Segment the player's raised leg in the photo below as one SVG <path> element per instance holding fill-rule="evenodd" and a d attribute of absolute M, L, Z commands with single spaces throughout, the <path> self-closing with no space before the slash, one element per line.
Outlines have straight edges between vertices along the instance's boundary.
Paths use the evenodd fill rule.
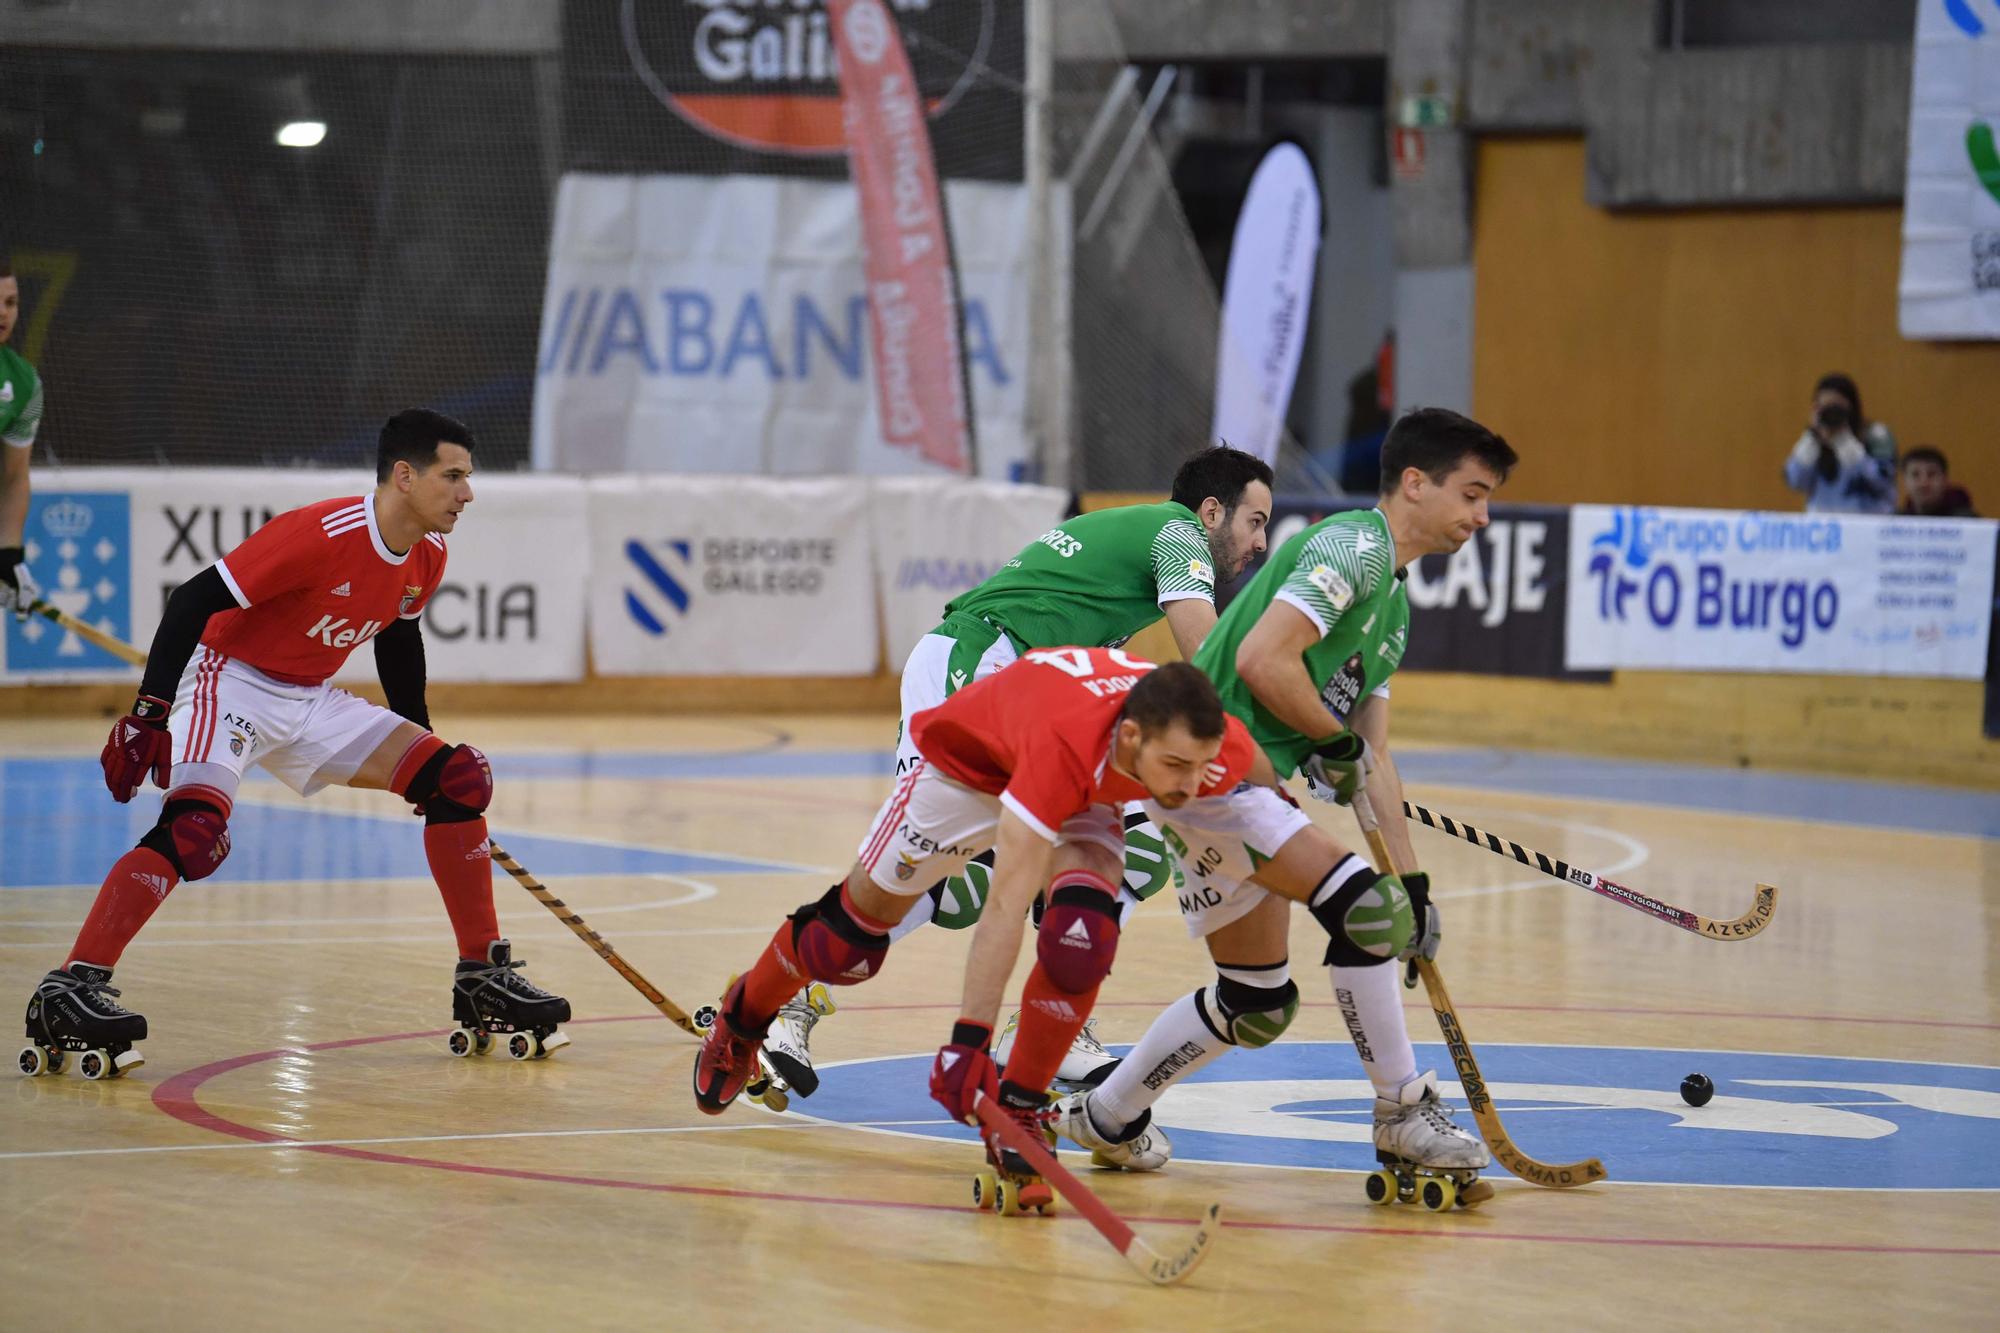
<path fill-rule="evenodd" d="M 999 809 L 995 799 L 939 778 L 919 756 L 911 762 L 860 844 L 856 863 L 846 878 L 786 918 L 754 964 L 730 988 L 695 1063 L 694 1088 L 698 1107 L 712 1115 L 725 1110 L 757 1073 L 759 1053 L 781 1008 L 816 982 L 832 987 L 858 985 L 878 974 L 891 944 L 891 929 L 936 880 L 959 872 L 971 856 L 990 847 Z"/>

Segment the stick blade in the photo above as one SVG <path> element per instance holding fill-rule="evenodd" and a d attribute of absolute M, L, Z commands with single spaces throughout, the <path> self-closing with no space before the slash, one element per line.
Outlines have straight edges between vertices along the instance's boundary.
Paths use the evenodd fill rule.
<path fill-rule="evenodd" d="M 1179 1283 L 1199 1267 L 1218 1238 L 1221 1227 L 1221 1204 L 1212 1202 L 1206 1208 L 1191 1243 L 1173 1255 L 1163 1255 L 1136 1234 L 1124 1254 L 1133 1267 L 1155 1285 L 1167 1286 Z"/>

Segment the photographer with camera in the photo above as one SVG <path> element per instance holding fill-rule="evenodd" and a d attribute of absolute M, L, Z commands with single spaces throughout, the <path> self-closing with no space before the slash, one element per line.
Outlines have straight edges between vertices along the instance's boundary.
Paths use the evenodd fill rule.
<path fill-rule="evenodd" d="M 1886 427 L 1863 416 L 1858 388 L 1848 375 L 1834 373 L 1823 376 L 1815 387 L 1812 419 L 1786 459 L 1784 473 L 1787 486 L 1805 495 L 1807 512 L 1890 513 L 1896 500 L 1894 438 Z"/>

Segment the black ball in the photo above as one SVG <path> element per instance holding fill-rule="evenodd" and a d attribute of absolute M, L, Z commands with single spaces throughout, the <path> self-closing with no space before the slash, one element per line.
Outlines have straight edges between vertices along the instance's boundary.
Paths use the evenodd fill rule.
<path fill-rule="evenodd" d="M 1680 1092 L 1683 1100 L 1691 1106 L 1699 1107 L 1708 1103 L 1714 1095 L 1714 1084 L 1708 1076 L 1700 1073 L 1693 1073 L 1684 1078 L 1680 1086 Z"/>

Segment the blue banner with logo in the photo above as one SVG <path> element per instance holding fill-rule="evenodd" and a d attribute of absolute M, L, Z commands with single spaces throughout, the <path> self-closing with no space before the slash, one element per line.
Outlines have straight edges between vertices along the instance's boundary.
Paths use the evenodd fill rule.
<path fill-rule="evenodd" d="M 132 637 L 131 503 L 128 493 L 54 490 L 33 493 L 24 530 L 26 561 L 47 603 L 106 633 L 128 642 Z M 4 664 L 7 674 L 32 673 L 45 680 L 73 672 L 131 673 L 128 664 L 51 622 L 35 616 L 21 622 L 6 615 Z"/>
<path fill-rule="evenodd" d="M 1996 523 L 1992 521 L 1585 505 L 1571 509 L 1566 662 L 1571 668 L 1753 671 L 1980 679 L 1986 672 L 1993 602 Z"/>

